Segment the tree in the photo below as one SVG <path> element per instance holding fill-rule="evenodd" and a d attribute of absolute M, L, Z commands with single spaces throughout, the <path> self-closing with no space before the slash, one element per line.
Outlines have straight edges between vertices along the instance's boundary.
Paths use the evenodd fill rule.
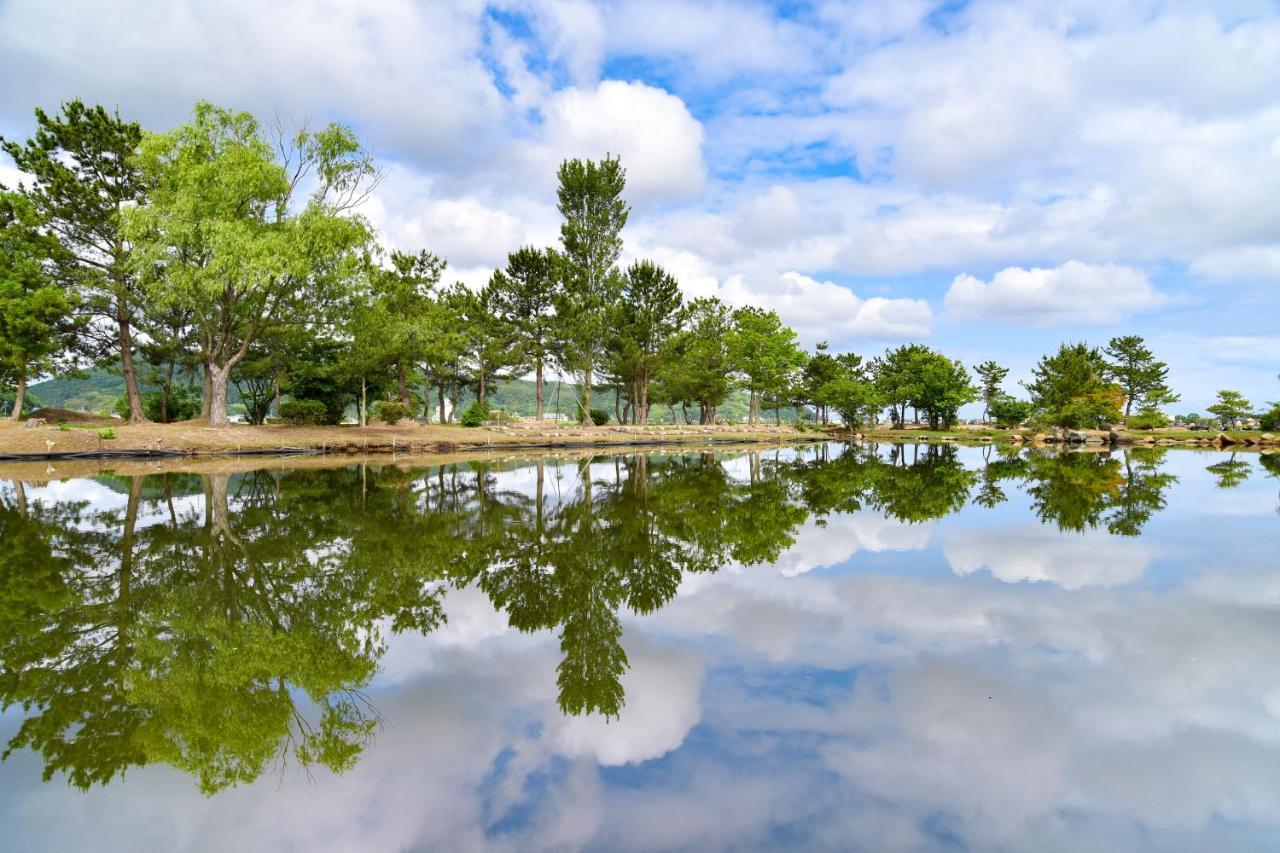
<path fill-rule="evenodd" d="M 828 412 L 832 402 L 829 396 L 832 382 L 841 375 L 841 367 L 835 356 L 828 352 L 829 344 L 825 340 L 816 344 L 816 352 L 808 358 L 803 368 L 802 391 L 804 399 L 814 406 L 817 419 L 825 426 L 828 422 Z"/>
<path fill-rule="evenodd" d="M 614 347 L 628 367 L 630 390 L 628 396 L 633 408 L 635 423 L 646 424 L 648 417 L 650 384 L 659 367 L 664 345 L 678 330 L 683 299 L 677 281 L 657 264 L 646 260 L 633 263 L 624 274 L 620 300 L 616 313 Z"/>
<path fill-rule="evenodd" d="M 367 194 L 369 181 L 375 177 L 371 162 L 350 130 L 335 124 L 315 133 L 303 129 L 273 148 L 254 117 L 199 103 L 190 122 L 168 133 L 147 135 L 138 158 L 150 192 L 150 203 L 126 211 L 127 232 L 135 241 L 135 254 L 149 292 L 162 305 L 185 305 L 192 310 L 209 392 L 209 422 L 215 426 L 227 426 L 227 386 L 232 372 L 264 331 L 284 325 L 305 326 L 319 318 L 323 309 L 348 287 L 371 237 L 368 225 L 351 211 Z M 308 178 L 317 184 L 310 198 L 296 211 L 292 204 L 294 192 Z"/>
<path fill-rule="evenodd" d="M 996 362 L 990 360 L 975 366 L 974 370 L 980 378 L 981 399 L 984 403 L 984 421 L 988 420 L 991 413 L 992 404 L 1003 396 L 1002 383 L 1009 373 L 1009 369 L 1001 366 Z"/>
<path fill-rule="evenodd" d="M 872 369 L 876 386 L 890 410 L 892 422 L 903 425 L 906 420 L 906 408 L 921 395 L 916 361 L 923 353 L 928 352 L 927 348 L 917 344 L 909 344 L 888 350 L 884 355 L 873 362 Z"/>
<path fill-rule="evenodd" d="M 989 405 L 989 414 L 998 426 L 1004 428 L 1013 428 L 1022 424 L 1032 413 L 1034 407 L 1030 402 L 1019 400 L 1009 395 L 1001 395 L 993 399 Z"/>
<path fill-rule="evenodd" d="M 1063 343 L 1056 354 L 1042 357 L 1033 371 L 1033 381 L 1025 384 L 1037 412 L 1047 423 L 1068 428 L 1099 427 L 1102 423 L 1119 421 L 1123 391 L 1118 385 L 1107 380 L 1107 366 L 1098 350 L 1083 343 L 1071 344 Z"/>
<path fill-rule="evenodd" d="M 915 368 L 918 379 L 917 396 L 912 400 L 912 404 L 925 412 L 930 428 L 934 430 L 950 428 L 956 423 L 959 408 L 977 399 L 978 391 L 972 384 L 966 369 L 961 361 L 949 359 L 939 353 L 924 349 L 915 355 Z"/>
<path fill-rule="evenodd" d="M 28 379 L 48 367 L 51 359 L 69 343 L 68 336 L 73 327 L 69 321 L 73 303 L 63 287 L 51 275 L 58 252 L 58 242 L 42 230 L 36 207 L 22 194 L 10 192 L 0 186 L 0 375 L 11 374 L 16 384 L 11 419 L 21 418 Z"/>
<path fill-rule="evenodd" d="M 733 312 L 733 325 L 729 338 L 730 359 L 736 372 L 742 375 L 750 396 L 748 415 L 749 423 L 754 424 L 759 420 L 762 397 L 771 392 L 775 394 L 790 384 L 791 380 L 806 364 L 807 358 L 797 341 L 796 333 L 782 323 L 776 312 L 746 305 Z"/>
<path fill-rule="evenodd" d="M 1111 339 L 1105 351 L 1107 375 L 1119 384 L 1124 395 L 1124 418 L 1127 422 L 1135 404 L 1142 410 L 1149 410 L 1176 402 L 1181 398 L 1172 392 L 1167 383 L 1168 367 L 1166 363 L 1158 361 L 1140 336 L 1128 335 Z"/>
<path fill-rule="evenodd" d="M 706 425 L 715 423 L 716 409 L 727 397 L 732 387 L 728 343 L 731 321 L 729 309 L 718 298 L 698 298 L 687 305 L 682 331 L 670 337 L 660 370 L 666 390 L 676 401 L 697 403 L 699 407 L 699 423 Z"/>
<path fill-rule="evenodd" d="M 121 224 L 125 210 L 144 201 L 145 187 L 135 158 L 142 135 L 141 127 L 97 106 L 89 107 L 77 99 L 64 104 L 58 117 L 36 109 L 37 131 L 23 144 L 0 138 L 0 146 L 33 182 L 26 190 L 41 222 L 57 237 L 63 249 L 58 265 L 68 287 L 79 294 L 78 305 L 94 321 L 83 327 L 81 337 L 87 349 L 97 356 L 115 351 L 120 359 L 132 423 L 146 421 L 133 360 L 135 344 L 133 326 L 143 297 L 129 240 Z"/>
<path fill-rule="evenodd" d="M 1234 429 L 1240 420 L 1251 415 L 1251 405 L 1240 392 L 1227 389 L 1217 391 L 1217 403 L 1208 407 L 1208 411 L 1217 416 L 1224 427 Z"/>
<path fill-rule="evenodd" d="M 553 356 L 556 325 L 555 305 L 559 284 L 559 258 L 553 250 L 523 247 L 508 255 L 506 271 L 495 271 L 492 281 L 492 308 L 511 330 L 514 343 L 522 359 L 535 370 L 536 420 L 542 421 L 545 413 L 544 396 L 544 375 L 546 366 Z"/>
<path fill-rule="evenodd" d="M 447 263 L 434 254 L 424 249 L 415 254 L 393 251 L 390 255 L 390 267 L 376 268 L 370 274 L 370 286 L 374 312 L 365 319 L 378 318 L 373 330 L 381 344 L 383 358 L 395 373 L 397 398 L 403 404 L 408 405 L 410 401 L 408 383 L 410 372 L 423 359 L 442 326 L 442 313 L 434 297 Z"/>
<path fill-rule="evenodd" d="M 558 171 L 558 208 L 564 219 L 561 230 L 564 265 L 564 285 L 556 304 L 561 342 L 561 362 L 567 372 L 583 376 L 581 409 L 590 412 L 593 376 L 604 349 L 609 315 L 621 285 L 615 266 L 622 247 L 620 232 L 629 217 L 629 206 L 620 198 L 625 185 L 625 171 L 617 158 L 607 157 L 599 162 L 575 159 L 564 161 Z"/>

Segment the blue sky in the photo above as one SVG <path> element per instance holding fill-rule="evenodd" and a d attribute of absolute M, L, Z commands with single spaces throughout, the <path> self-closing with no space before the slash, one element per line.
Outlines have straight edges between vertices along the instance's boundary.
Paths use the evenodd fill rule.
<path fill-rule="evenodd" d="M 1280 397 L 1280 92 L 1280 18 L 1273 3 L 1227 2 L 810 2 L 510 0 L 506 2 L 188 2 L 0 2 L 0 133 L 29 133 L 32 108 L 76 96 L 107 103 L 159 130 L 183 120 L 197 97 L 288 119 L 339 120 L 354 125 L 387 167 L 387 178 L 366 211 L 393 246 L 437 250 L 464 282 L 481 283 L 513 247 L 556 240 L 553 171 L 560 158 L 619 152 L 628 168 L 633 215 L 626 234 L 626 258 L 652 257 L 672 269 L 688 293 L 772 306 L 808 340 L 871 354 L 903 340 L 922 340 L 970 362 L 995 357 L 1024 379 L 1037 356 L 1067 339 L 1103 343 L 1114 334 L 1142 333 L 1169 363 L 1185 401 L 1176 410 L 1203 409 L 1218 387 L 1237 387 L 1257 404 Z"/>

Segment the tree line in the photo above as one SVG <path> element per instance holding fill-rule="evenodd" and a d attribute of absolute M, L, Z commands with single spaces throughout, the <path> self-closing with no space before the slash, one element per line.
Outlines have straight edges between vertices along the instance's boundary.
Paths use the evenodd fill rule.
<path fill-rule="evenodd" d="M 715 298 L 686 299 L 675 277 L 650 259 L 621 267 L 622 233 L 632 212 L 624 198 L 626 172 L 618 158 L 564 160 L 558 170 L 559 244 L 517 248 L 481 289 L 446 283 L 447 261 L 429 250 L 386 251 L 360 208 L 383 176 L 351 128 L 265 125 L 249 114 L 198 103 L 189 121 L 168 132 L 148 132 L 102 107 L 71 101 L 55 115 L 36 109 L 36 130 L 28 140 L 0 140 L 24 177 L 16 189 L 0 188 L 0 385 L 12 388 L 12 418 L 22 417 L 27 385 L 34 378 L 106 363 L 124 377 L 120 413 L 132 423 L 203 418 L 214 426 L 229 423 L 228 388 L 234 385 L 250 423 L 263 423 L 272 412 L 293 423 L 338 423 L 354 403 L 361 426 L 371 414 L 392 423 L 406 417 L 452 421 L 465 391 L 476 400 L 460 419 L 471 426 L 489 419 L 488 395 L 497 380 L 533 376 L 538 420 L 545 416 L 548 376 L 568 377 L 578 419 L 605 422 L 597 394 L 612 394 L 614 419 L 644 425 L 653 417 L 709 424 L 735 389 L 748 395 L 748 422 L 802 406 L 826 426 L 834 415 L 848 425 L 925 419 L 932 428 L 950 428 L 964 405 L 982 401 L 985 418 L 1005 426 L 1031 421 L 1074 428 L 1123 421 L 1154 427 L 1168 422 L 1160 408 L 1178 400 L 1167 385 L 1167 369 L 1136 335 L 1114 338 L 1103 351 L 1072 343 L 1040 361 L 1021 401 L 1002 389 L 1009 369 L 990 361 L 972 368 L 923 345 L 909 343 L 874 358 L 832 352 L 824 342 L 808 353 L 775 312 L 754 306 L 732 307 Z M 1249 407 L 1237 394 L 1209 410 L 1234 426 Z"/>

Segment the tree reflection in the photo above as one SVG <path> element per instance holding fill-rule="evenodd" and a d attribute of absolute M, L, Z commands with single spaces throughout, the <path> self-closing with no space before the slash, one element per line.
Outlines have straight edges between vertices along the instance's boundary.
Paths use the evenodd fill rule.
<path fill-rule="evenodd" d="M 673 599 L 685 575 L 776 561 L 807 519 L 867 509 L 910 524 L 955 513 L 971 500 L 981 507 L 998 507 L 1014 484 L 1030 495 L 1038 517 L 1072 531 L 1103 524 L 1113 533 L 1134 536 L 1161 506 L 1174 477 L 1160 472 L 1161 453 L 1133 451 L 1123 456 L 997 452 L 977 471 L 964 466 L 954 445 L 843 446 L 823 444 L 810 450 L 718 455 L 707 453 L 649 454 L 517 464 L 477 463 L 410 469 L 381 464 L 283 472 L 99 478 L 118 498 L 94 503 L 30 499 L 22 482 L 0 488 L 0 536 L 8 552 L 0 572 L 0 700 L 27 712 L 9 747 L 40 752 L 46 777 L 63 772 L 79 788 L 107 782 L 131 767 L 162 761 L 190 773 L 209 794 L 291 763 L 342 770 L 353 764 L 376 731 L 380 718 L 363 693 L 375 674 L 390 631 L 431 632 L 443 622 L 442 600 L 449 589 L 473 586 L 483 591 L 516 631 L 553 631 L 559 639 L 558 700 L 563 713 L 619 716 L 625 706 L 623 617 L 654 612 Z"/>
<path fill-rule="evenodd" d="M 1205 470 L 1215 475 L 1217 487 L 1221 489 L 1229 489 L 1237 487 L 1247 480 L 1252 472 L 1252 466 L 1249 461 L 1237 458 L 1236 452 L 1231 452 L 1229 459 L 1207 466 Z"/>

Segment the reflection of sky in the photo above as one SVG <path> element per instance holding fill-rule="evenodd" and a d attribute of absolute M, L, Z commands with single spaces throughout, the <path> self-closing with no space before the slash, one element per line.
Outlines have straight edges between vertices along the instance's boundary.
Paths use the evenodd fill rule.
<path fill-rule="evenodd" d="M 0 816 L 14 850 L 312 850 L 316 851 L 773 848 L 907 850 L 1265 850 L 1280 847 L 1280 565 L 1279 482 L 1259 467 L 1233 491 L 1219 491 L 1204 467 L 1220 458 L 1174 451 L 1163 469 L 1180 477 L 1140 538 L 1061 532 L 1035 523 L 1025 496 L 1009 483 L 1009 502 L 992 510 L 974 506 L 935 522 L 908 526 L 867 511 L 806 524 L 778 563 L 686 578 L 672 603 L 649 617 L 624 616 L 627 702 L 619 721 L 561 717 L 555 704 L 556 637 L 517 634 L 474 589 L 449 594 L 449 624 L 433 636 L 395 636 L 370 693 L 388 723 L 360 763 L 343 776 L 286 774 L 203 799 L 191 779 L 162 766 L 132 770 L 124 781 L 82 795 L 58 780 L 42 786 L 36 757 L 16 754 L 0 771 Z M 27 491 L 30 498 L 123 501 L 123 496 L 80 481 Z M 533 481 L 529 468 L 496 475 L 501 487 L 528 493 Z M 18 721 L 12 708 L 0 721 L 0 737 L 8 737 Z M 611 463 L 592 475 L 612 478 Z"/>

